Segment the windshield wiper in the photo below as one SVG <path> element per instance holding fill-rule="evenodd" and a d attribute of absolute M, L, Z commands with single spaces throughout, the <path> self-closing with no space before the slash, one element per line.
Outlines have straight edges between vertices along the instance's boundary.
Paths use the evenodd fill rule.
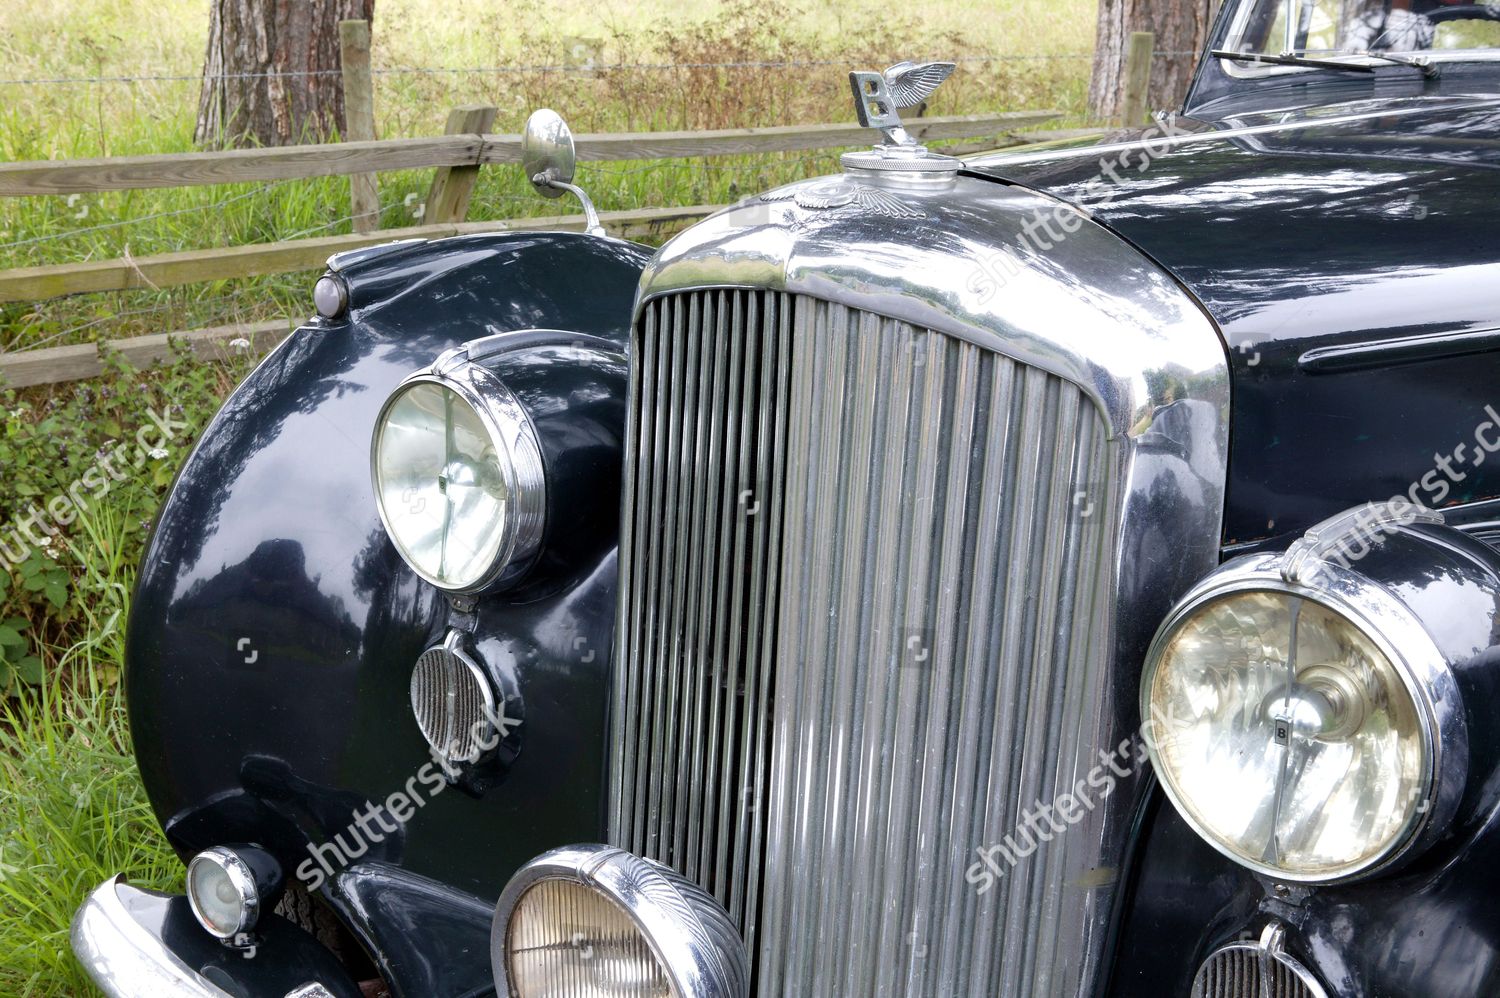
<path fill-rule="evenodd" d="M 1374 73 L 1374 67 L 1360 64 L 1334 61 L 1287 54 L 1273 55 L 1223 50 L 1211 50 L 1210 54 L 1218 58 L 1267 64 L 1330 69 L 1367 73 Z"/>
<path fill-rule="evenodd" d="M 1271 55 L 1225 50 L 1211 50 L 1210 54 L 1219 58 L 1275 65 L 1283 65 L 1309 68 L 1330 69 L 1373 74 L 1375 67 L 1362 64 L 1290 54 Z M 1353 57 L 1364 57 L 1389 63 L 1419 69 L 1425 78 L 1437 78 L 1438 68 L 1426 59 L 1365 51 L 1348 54 Z"/>
<path fill-rule="evenodd" d="M 1426 79 L 1437 78 L 1439 74 L 1438 67 L 1426 58 L 1400 55 L 1378 52 L 1365 51 L 1357 54 L 1370 58 L 1418 69 Z"/>

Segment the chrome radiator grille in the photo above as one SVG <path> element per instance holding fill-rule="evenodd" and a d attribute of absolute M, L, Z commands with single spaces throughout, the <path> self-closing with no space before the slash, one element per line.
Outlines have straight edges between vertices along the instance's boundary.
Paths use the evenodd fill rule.
<path fill-rule="evenodd" d="M 1073 788 L 1098 761 L 1109 640 L 1116 497 L 1115 455 L 1097 411 L 1071 383 L 960 340 L 836 304 L 768 292 L 707 289 L 649 302 L 635 335 L 616 670 L 611 835 L 616 844 L 671 865 L 719 897 L 746 935 L 759 995 L 1073 995 L 1090 980 L 1101 943 L 1092 854 L 1102 837 L 1094 811 L 980 892 L 964 878 L 978 847 L 1016 838 L 1023 810 Z"/>

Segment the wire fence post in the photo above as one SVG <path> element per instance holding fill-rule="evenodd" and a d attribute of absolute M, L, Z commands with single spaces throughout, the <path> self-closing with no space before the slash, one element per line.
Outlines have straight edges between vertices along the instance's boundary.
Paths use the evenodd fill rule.
<path fill-rule="evenodd" d="M 1126 59 L 1125 78 L 1125 92 L 1122 109 L 1122 125 L 1128 128 L 1138 127 L 1144 123 L 1147 112 L 1147 102 L 1154 50 L 1154 32 L 1133 32 L 1130 36 Z"/>
<path fill-rule="evenodd" d="M 441 167 L 437 170 L 423 209 L 422 221 L 429 223 L 463 222 L 467 215 L 470 201 L 479 173 L 479 165 Z M 492 126 L 498 110 L 494 105 L 460 105 L 450 112 L 445 130 L 447 135 L 484 134 Z"/>
<path fill-rule="evenodd" d="M 346 141 L 371 141 L 375 140 L 374 98 L 371 65 L 371 35 L 369 22 L 364 20 L 342 20 L 339 25 L 342 79 L 344 95 Z M 379 200 L 377 175 L 373 173 L 352 174 L 350 179 L 352 220 L 355 231 L 363 233 L 374 231 L 379 227 Z"/>

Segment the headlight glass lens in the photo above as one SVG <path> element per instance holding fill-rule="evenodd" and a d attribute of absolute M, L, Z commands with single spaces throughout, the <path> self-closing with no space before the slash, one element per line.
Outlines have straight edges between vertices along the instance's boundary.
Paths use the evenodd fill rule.
<path fill-rule="evenodd" d="M 1173 799 L 1204 834 L 1250 866 L 1305 880 L 1333 879 L 1364 869 L 1397 847 L 1411 828 L 1424 793 L 1427 753 L 1418 707 L 1393 663 L 1349 620 L 1318 603 L 1287 593 L 1251 590 L 1218 597 L 1200 606 L 1169 636 L 1148 676 L 1147 707 L 1152 716 L 1153 760 Z"/>
<path fill-rule="evenodd" d="M 664 970 L 630 917 L 606 897 L 583 884 L 561 880 L 542 880 L 527 890 L 520 898 L 511 917 L 507 950 L 511 987 L 517 998 L 668 998 L 675 993 Z"/>
<path fill-rule="evenodd" d="M 375 459 L 377 496 L 390 535 L 405 559 L 428 580 L 445 589 L 463 589 L 479 584 L 493 568 L 510 540 L 509 512 L 515 490 L 512 461 L 473 406 L 447 386 L 430 382 L 414 382 L 392 398 L 376 431 Z"/>

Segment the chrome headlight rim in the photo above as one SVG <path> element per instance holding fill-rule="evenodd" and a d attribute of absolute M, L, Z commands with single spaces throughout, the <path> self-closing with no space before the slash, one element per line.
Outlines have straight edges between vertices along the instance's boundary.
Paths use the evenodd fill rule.
<path fill-rule="evenodd" d="M 1226 563 L 1195 585 L 1169 613 L 1151 643 L 1144 662 L 1139 697 L 1148 753 L 1159 784 L 1181 818 L 1210 846 L 1233 862 L 1277 883 L 1323 885 L 1362 880 L 1378 874 L 1421 852 L 1445 830 L 1458 808 L 1467 778 L 1468 740 L 1458 683 L 1440 647 L 1415 614 L 1384 586 L 1355 569 L 1329 561 L 1318 561 L 1315 571 L 1296 573 L 1282 554 L 1246 556 Z M 1400 832 L 1383 849 L 1332 874 L 1301 872 L 1251 860 L 1232 849 L 1200 821 L 1160 760 L 1153 730 L 1152 689 L 1166 647 L 1203 606 L 1230 595 L 1272 591 L 1300 598 L 1345 619 L 1386 657 L 1415 706 L 1421 743 L 1420 791 Z"/>
<path fill-rule="evenodd" d="M 546 522 L 546 476 L 539 435 L 528 413 L 496 373 L 470 360 L 465 347 L 440 356 L 431 367 L 416 372 L 401 381 L 384 401 L 375 421 L 370 448 L 371 477 L 381 524 L 405 563 L 417 576 L 447 594 L 469 596 L 507 588 L 524 577 L 540 550 Z M 506 511 L 506 541 L 487 569 L 472 582 L 460 586 L 438 578 L 415 563 L 404 549 L 383 501 L 379 460 L 382 433 L 391 410 L 412 387 L 425 384 L 451 391 L 474 412 L 499 452 L 507 456 L 512 501 Z"/>
<path fill-rule="evenodd" d="M 252 931 L 259 922 L 262 907 L 259 884 L 255 875 L 246 862 L 230 847 L 214 846 L 197 853 L 189 862 L 185 876 L 189 906 L 200 926 L 211 935 L 221 940 L 229 941 Z M 227 931 L 217 928 L 201 907 L 197 893 L 193 888 L 194 872 L 204 864 L 213 865 L 224 873 L 240 898 L 239 918 L 234 928 Z"/>
<path fill-rule="evenodd" d="M 538 856 L 518 870 L 506 886 L 497 903 L 491 936 L 492 965 L 498 994 L 511 994 L 510 940 L 512 917 L 529 890 L 546 881 L 562 881 L 593 890 L 628 916 L 680 998 L 743 998 L 748 995 L 748 958 L 743 943 L 728 916 L 710 895 L 668 868 L 616 847 L 594 844 L 561 847 Z"/>

